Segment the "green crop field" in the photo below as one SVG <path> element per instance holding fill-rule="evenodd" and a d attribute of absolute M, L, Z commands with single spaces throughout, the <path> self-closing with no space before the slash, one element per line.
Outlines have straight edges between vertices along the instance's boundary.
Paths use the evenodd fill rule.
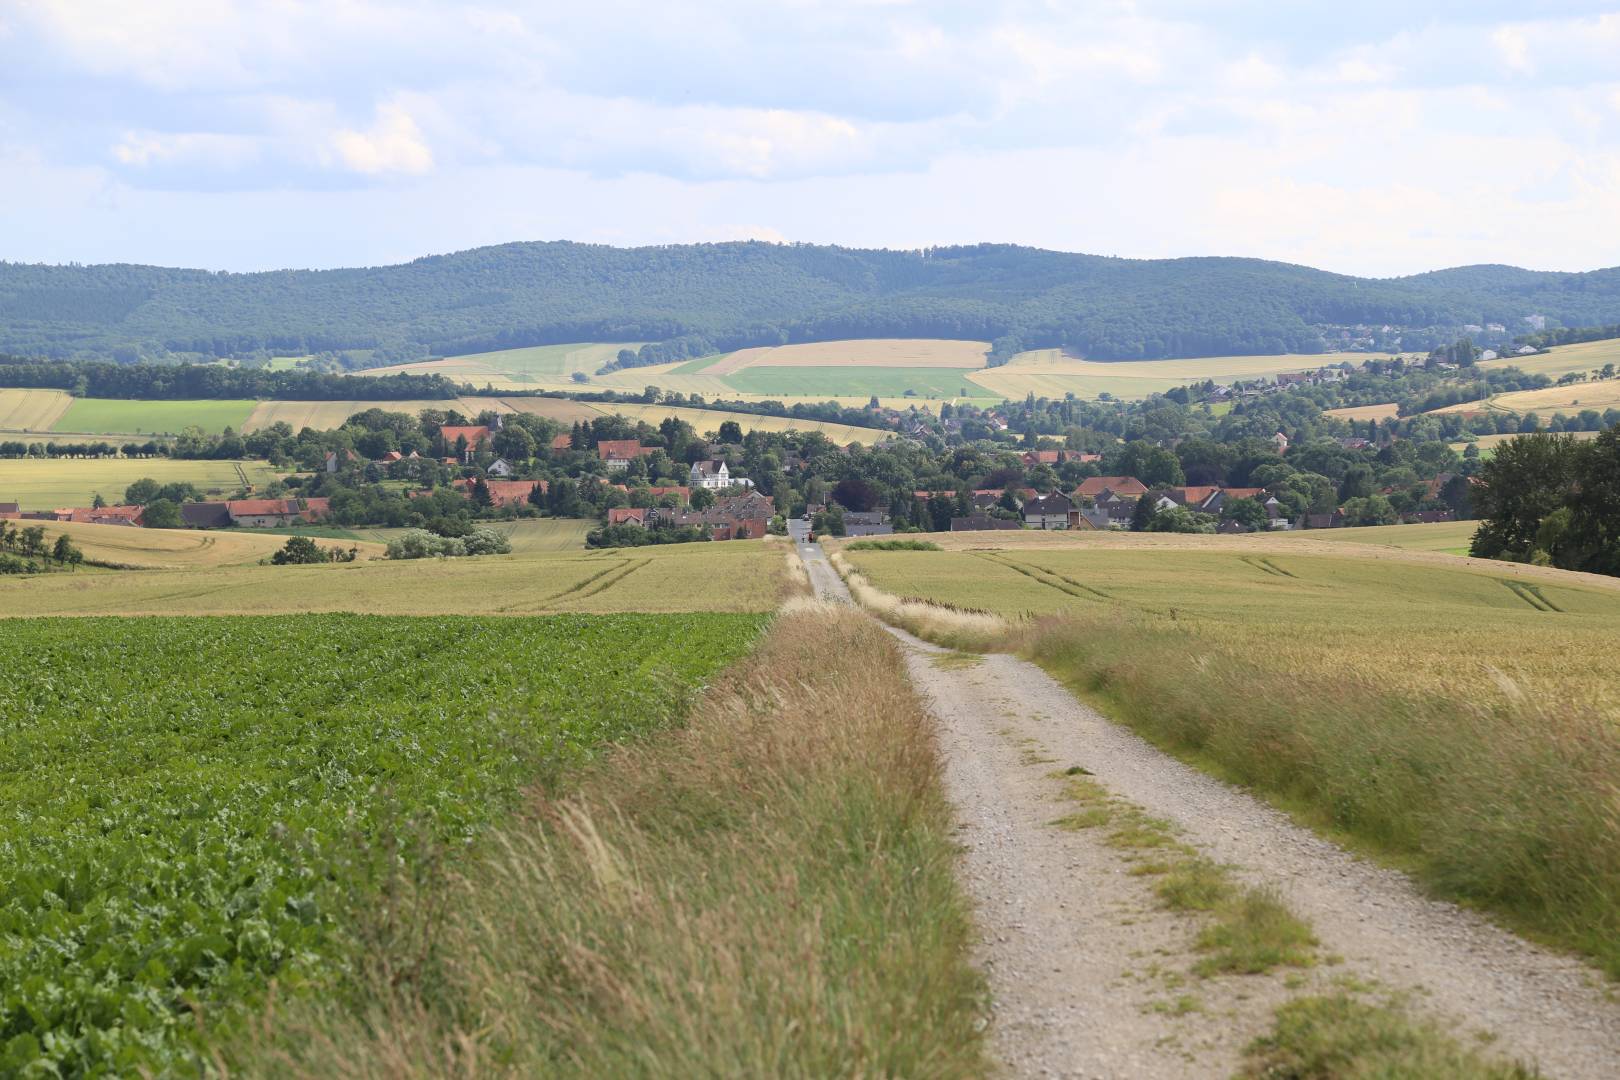
<path fill-rule="evenodd" d="M 69 408 L 55 423 L 55 429 L 63 432 L 144 434 L 153 433 L 177 434 L 192 426 L 207 433 L 218 433 L 228 427 L 241 432 L 257 403 L 250 400 L 213 400 L 145 401 L 114 399 L 75 398 Z"/>
<path fill-rule="evenodd" d="M 1299 531 L 1292 531 L 1277 535 L 1278 540 L 1296 539 L 1387 546 L 1405 550 L 1435 552 L 1462 555 L 1466 554 L 1479 522 L 1466 520 L 1455 522 Z"/>
<path fill-rule="evenodd" d="M 583 551 L 586 534 L 598 524 L 593 520 L 554 518 L 544 518 L 492 523 L 491 527 L 505 535 L 511 543 L 514 554 L 520 554 Z"/>
<path fill-rule="evenodd" d="M 463 843 L 513 803 L 521 787 L 584 758 L 597 745 L 634 736 L 675 718 L 688 694 L 746 649 L 762 625 L 758 616 L 618 616 L 506 620 L 307 616 L 266 619 L 16 620 L 0 624 L 8 677 L 0 685 L 0 897 L 0 1074 L 13 1075 L 127 1075 L 177 1072 L 203 1029 L 229 1029 L 233 1008 L 258 1002 L 273 978 L 282 996 L 317 990 L 333 977 L 347 918 L 431 846 Z"/>
<path fill-rule="evenodd" d="M 1428 553 L 1289 539 L 1224 544 L 1225 538 L 1188 538 L 1159 545 L 1127 543 L 1111 536 L 1092 543 L 1080 537 L 1042 547 L 977 538 L 983 549 L 930 552 L 850 551 L 846 556 L 875 586 L 893 594 L 1006 614 L 1074 613 L 1101 618 L 1147 615 L 1274 668 L 1363 679 L 1413 693 L 1489 694 L 1503 677 L 1530 693 L 1552 695 L 1573 706 L 1589 706 L 1620 719 L 1620 676 L 1609 661 L 1610 642 L 1620 639 L 1620 587 L 1588 576 L 1505 565 L 1499 569 Z"/>
<path fill-rule="evenodd" d="M 910 391 L 923 398 L 953 398 L 977 393 L 973 382 L 968 378 L 969 368 L 889 367 L 849 365 L 833 367 L 749 367 L 724 376 L 725 382 L 746 393 L 769 396 L 793 395 L 797 396 L 872 395 L 899 397 Z"/>
<path fill-rule="evenodd" d="M 125 489 L 138 478 L 151 477 L 160 483 L 189 482 L 206 493 L 225 494 L 238 490 L 245 482 L 256 485 L 270 482 L 280 475 L 264 461 L 224 461 L 153 458 L 149 459 L 0 459 L 0 501 L 18 501 L 24 509 L 52 509 L 60 507 L 88 507 L 99 492 L 109 504 L 121 503 Z"/>
<path fill-rule="evenodd" d="M 393 561 L 374 559 L 345 564 L 286 567 L 252 565 L 171 572 L 0 577 L 0 618 L 51 615 L 246 615 L 337 612 L 413 615 L 526 615 L 565 612 L 605 613 L 627 611 L 662 613 L 689 611 L 762 612 L 773 610 L 781 599 L 783 558 L 780 547 L 761 541 L 730 541 L 602 551 L 547 552 L 466 558 Z"/>

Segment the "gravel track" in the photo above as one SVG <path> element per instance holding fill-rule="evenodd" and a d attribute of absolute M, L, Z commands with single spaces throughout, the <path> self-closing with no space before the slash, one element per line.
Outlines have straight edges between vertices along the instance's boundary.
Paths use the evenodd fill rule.
<path fill-rule="evenodd" d="M 1038 667 L 1012 656 L 994 653 L 973 664 L 937 663 L 944 650 L 890 628 L 906 649 L 909 674 L 939 721 L 947 789 L 960 817 L 964 883 L 976 905 L 983 936 L 978 958 L 990 980 L 994 1002 L 993 1046 L 1012 1073 L 1027 1076 L 1140 1077 L 1230 1076 L 1247 1041 L 1268 1027 L 1272 1008 L 1293 994 L 1325 991 L 1345 975 L 1413 994 L 1412 1002 L 1462 1032 L 1493 1040 L 1493 1051 L 1537 1065 L 1550 1077 L 1599 1080 L 1620 1076 L 1620 1001 L 1594 968 L 1527 942 L 1473 913 L 1421 895 L 1407 877 L 1354 856 L 1254 797 L 1180 763 L 1082 703 Z M 1276 888 L 1292 910 L 1312 923 L 1325 957 L 1343 958 L 1300 974 L 1187 981 L 1193 917 L 1158 911 L 1147 884 L 1091 830 L 1067 833 L 1049 825 L 1062 812 L 1054 769 L 1080 764 L 1111 793 L 1179 826 L 1183 839 L 1232 869 L 1241 881 Z M 818 597 L 848 603 L 850 594 L 816 545 L 798 545 Z M 1199 1012 L 1172 1016 L 1163 1006 L 1180 994 L 1197 995 Z"/>

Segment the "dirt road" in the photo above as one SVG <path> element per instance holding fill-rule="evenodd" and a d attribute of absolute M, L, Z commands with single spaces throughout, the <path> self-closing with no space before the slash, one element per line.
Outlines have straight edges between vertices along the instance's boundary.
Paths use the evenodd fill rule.
<path fill-rule="evenodd" d="M 964 878 L 984 932 L 979 956 L 994 994 L 994 1048 L 1016 1076 L 1147 1077 L 1230 1076 L 1240 1063 L 1244 1045 L 1269 1027 L 1275 1006 L 1295 995 L 1328 992 L 1348 983 L 1412 992 L 1414 1005 L 1440 1018 L 1461 1036 L 1562 1078 L 1610 1078 L 1620 1074 L 1620 1004 L 1593 968 L 1535 946 L 1453 905 L 1426 898 L 1404 876 L 1355 857 L 1253 797 L 1178 762 L 1082 703 L 1038 667 L 1010 655 L 954 655 L 892 628 L 907 650 L 909 673 L 939 721 L 947 787 L 960 816 Z M 1095 830 L 1056 829 L 1063 769 L 1079 765 L 1111 793 L 1180 828 L 1181 838 L 1232 870 L 1244 882 L 1274 887 L 1320 938 L 1323 962 L 1302 971 L 1204 979 L 1191 974 L 1199 916 L 1162 911 L 1144 877 Z M 816 544 L 798 546 L 819 596 L 848 603 L 849 593 Z"/>

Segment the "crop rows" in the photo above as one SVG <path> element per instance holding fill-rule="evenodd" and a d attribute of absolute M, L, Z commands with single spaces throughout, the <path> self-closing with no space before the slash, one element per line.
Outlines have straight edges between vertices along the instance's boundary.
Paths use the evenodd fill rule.
<path fill-rule="evenodd" d="M 285 993 L 328 984 L 340 966 L 349 914 L 430 851 L 454 850 L 510 805 L 524 784 L 559 778 L 602 743 L 635 735 L 677 717 L 695 688 L 749 645 L 762 621 L 756 616 L 704 614 L 439 619 L 338 615 L 249 618 L 82 619 L 0 622 L 6 677 L 0 684 L 0 1075 L 35 1069 L 67 1075 L 172 1071 L 197 1051 L 203 1026 L 217 1026 L 259 999 L 273 978 Z"/>

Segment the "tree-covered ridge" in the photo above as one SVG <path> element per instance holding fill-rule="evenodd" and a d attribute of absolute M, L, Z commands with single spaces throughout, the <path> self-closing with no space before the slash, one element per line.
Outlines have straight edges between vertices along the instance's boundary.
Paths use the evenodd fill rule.
<path fill-rule="evenodd" d="M 663 359 L 758 345 L 858 337 L 937 337 L 988 340 L 1016 336 L 1025 348 L 1065 347 L 1095 359 L 1308 352 L 1357 343 L 1373 349 L 1427 348 L 1453 339 L 1461 326 L 1501 324 L 1509 334 L 1525 332 L 1530 314 L 1567 326 L 1612 323 L 1620 309 L 1620 268 L 1572 274 L 1483 265 L 1386 280 L 1364 279 L 1264 260 L 1225 258 L 1133 260 L 997 245 L 895 251 L 751 242 L 631 248 L 549 241 L 485 247 L 387 267 L 238 274 L 130 265 L 68 266 L 0 264 L 0 350 L 54 357 L 160 358 L 174 353 L 212 358 L 268 349 L 287 353 L 376 348 L 378 361 L 575 341 L 680 342 L 649 354 Z"/>
<path fill-rule="evenodd" d="M 0 355 L 0 388 L 36 388 L 65 390 L 82 397 L 153 400 L 232 399 L 350 400 L 359 397 L 381 400 L 432 399 L 458 396 L 462 387 L 440 374 L 399 374 L 369 377 L 360 383 L 353 377 L 305 370 L 273 371 L 219 365 L 38 361 Z"/>

